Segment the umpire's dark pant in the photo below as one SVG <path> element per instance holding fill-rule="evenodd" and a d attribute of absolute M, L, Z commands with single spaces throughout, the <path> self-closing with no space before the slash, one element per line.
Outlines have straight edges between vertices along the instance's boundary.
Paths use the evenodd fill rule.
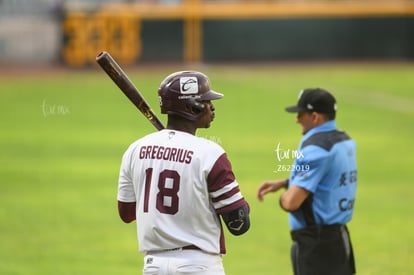
<path fill-rule="evenodd" d="M 314 226 L 303 229 L 290 231 L 293 240 L 293 244 L 291 250 L 291 258 L 295 275 L 351 275 L 356 273 L 355 269 L 354 256 L 348 230 L 346 225 L 325 225 L 321 226 Z"/>

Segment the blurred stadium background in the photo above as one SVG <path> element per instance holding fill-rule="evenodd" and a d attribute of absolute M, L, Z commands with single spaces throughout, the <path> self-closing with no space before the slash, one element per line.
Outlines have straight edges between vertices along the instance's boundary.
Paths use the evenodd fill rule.
<path fill-rule="evenodd" d="M 73 67 L 83 67 L 92 65 L 97 52 L 107 50 L 123 64 L 135 64 L 141 62 L 245 62 L 315 60 L 412 60 L 414 56 L 414 1 L 390 0 L 324 0 L 265 0 L 261 1 L 247 0 L 99 0 L 0 0 L 0 65 L 18 64 L 22 65 L 61 64 Z"/>

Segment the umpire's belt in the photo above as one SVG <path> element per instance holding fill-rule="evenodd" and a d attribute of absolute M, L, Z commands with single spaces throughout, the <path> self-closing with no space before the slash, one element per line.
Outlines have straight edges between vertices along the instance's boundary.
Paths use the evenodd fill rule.
<path fill-rule="evenodd" d="M 298 240 L 309 237 L 310 238 L 327 237 L 331 235 L 336 235 L 345 231 L 347 231 L 346 226 L 347 225 L 339 224 L 334 224 L 330 225 L 319 225 L 309 226 L 305 228 L 291 231 L 291 236 L 293 240 Z"/>

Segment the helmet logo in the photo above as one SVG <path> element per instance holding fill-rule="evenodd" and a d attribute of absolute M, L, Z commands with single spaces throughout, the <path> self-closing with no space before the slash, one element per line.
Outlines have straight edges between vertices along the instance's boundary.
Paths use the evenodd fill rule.
<path fill-rule="evenodd" d="M 198 81 L 197 77 L 181 77 L 180 80 L 180 93 L 183 94 L 198 94 Z"/>

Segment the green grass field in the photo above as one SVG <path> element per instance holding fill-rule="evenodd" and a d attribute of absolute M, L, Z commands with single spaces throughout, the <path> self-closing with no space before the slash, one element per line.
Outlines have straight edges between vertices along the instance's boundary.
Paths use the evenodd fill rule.
<path fill-rule="evenodd" d="M 281 211 L 277 202 L 279 194 L 269 195 L 262 204 L 255 198 L 256 188 L 263 180 L 289 176 L 284 172 L 275 173 L 278 164 L 289 164 L 292 160 L 278 161 L 274 151 L 279 143 L 284 148 L 294 150 L 301 138 L 299 125 L 295 124 L 295 115 L 285 113 L 283 108 L 296 102 L 298 92 L 303 88 L 320 86 L 336 94 L 339 106 L 337 124 L 356 140 L 358 148 L 359 182 L 354 218 L 349 225 L 354 246 L 358 274 L 367 275 L 414 274 L 414 235 L 413 202 L 414 187 L 412 183 L 414 120 L 414 66 L 410 64 L 277 64 L 273 66 L 205 66 L 193 68 L 209 74 L 214 89 L 225 94 L 224 100 L 216 101 L 216 119 L 209 130 L 199 130 L 198 135 L 215 140 L 226 149 L 243 192 L 251 206 L 251 230 L 239 238 L 226 233 L 228 253 L 223 260 L 228 275 L 251 274 L 291 274 L 289 252 L 291 243 L 286 213 Z M 140 274 L 142 255 L 138 254 L 135 224 L 123 224 L 117 215 L 116 202 L 117 180 L 121 156 L 128 145 L 136 139 L 155 130 L 136 110 L 102 71 L 92 70 L 37 74 L 0 75 L 0 120 L 1 124 L 0 147 L 0 274 L 68 274 Z M 125 69 L 159 115 L 156 92 L 160 82 L 168 73 L 184 68 L 171 67 L 162 69 Z"/>

